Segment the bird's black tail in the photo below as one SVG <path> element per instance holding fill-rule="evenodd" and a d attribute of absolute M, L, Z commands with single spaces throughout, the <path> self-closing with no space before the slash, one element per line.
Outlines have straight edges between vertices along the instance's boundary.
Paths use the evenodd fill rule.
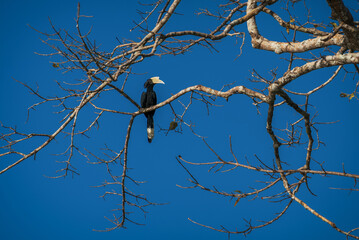
<path fill-rule="evenodd" d="M 154 124 L 153 117 L 152 115 L 148 115 L 147 120 L 147 130 L 148 142 L 151 143 L 153 138 L 154 138 Z"/>

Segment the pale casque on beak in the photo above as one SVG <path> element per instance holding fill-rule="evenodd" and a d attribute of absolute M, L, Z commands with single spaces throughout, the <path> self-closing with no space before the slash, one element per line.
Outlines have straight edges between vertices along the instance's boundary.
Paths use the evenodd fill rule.
<path fill-rule="evenodd" d="M 162 80 L 161 81 L 157 75 L 156 77 L 152 77 L 151 79 L 154 84 L 165 84 Z"/>

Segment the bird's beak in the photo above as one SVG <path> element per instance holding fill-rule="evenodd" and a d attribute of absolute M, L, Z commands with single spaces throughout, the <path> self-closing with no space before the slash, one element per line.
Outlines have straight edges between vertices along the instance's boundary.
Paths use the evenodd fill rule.
<path fill-rule="evenodd" d="M 163 81 L 158 78 L 159 79 L 155 79 L 154 78 L 153 83 L 158 84 L 165 84 Z"/>

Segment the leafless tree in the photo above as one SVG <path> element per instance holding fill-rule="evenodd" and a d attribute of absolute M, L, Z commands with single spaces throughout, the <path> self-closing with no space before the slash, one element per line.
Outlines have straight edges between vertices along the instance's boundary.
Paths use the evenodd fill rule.
<path fill-rule="evenodd" d="M 56 58 L 53 66 L 67 72 L 80 71 L 84 77 L 80 80 L 67 83 L 58 83 L 59 88 L 63 90 L 64 96 L 46 97 L 37 90 L 23 83 L 41 101 L 29 107 L 30 110 L 47 103 L 55 103 L 61 109 L 58 113 L 63 117 L 54 133 L 24 133 L 11 126 L 2 126 L 2 148 L 1 159 L 16 159 L 1 170 L 0 175 L 12 169 L 24 161 L 35 156 L 61 135 L 69 136 L 68 149 L 62 154 L 64 166 L 57 177 L 63 177 L 77 172 L 71 163 L 75 153 L 80 154 L 91 163 L 105 165 L 110 179 L 99 186 L 104 187 L 110 185 L 118 191 L 106 191 L 103 196 L 114 196 L 119 198 L 121 203 L 113 217 L 108 219 L 114 224 L 107 231 L 125 227 L 128 222 L 136 222 L 130 218 L 130 209 L 144 210 L 145 206 L 156 205 L 145 196 L 130 190 L 129 183 L 142 184 L 128 175 L 128 152 L 132 150 L 129 142 L 135 118 L 146 112 L 169 105 L 172 109 L 174 120 L 168 131 L 185 127 L 190 128 L 194 134 L 202 139 L 205 146 L 213 153 L 217 160 L 205 162 L 193 162 L 178 155 L 178 161 L 190 177 L 191 188 L 196 188 L 234 199 L 236 205 L 240 199 L 252 199 L 262 195 L 285 204 L 283 210 L 276 216 L 260 225 L 249 224 L 241 230 L 229 230 L 225 227 L 217 228 L 190 220 L 199 225 L 229 234 L 247 234 L 256 229 L 270 225 L 284 215 L 293 203 L 299 204 L 306 210 L 345 236 L 359 239 L 354 230 L 338 228 L 334 220 L 326 218 L 308 203 L 299 198 L 297 193 L 304 189 L 310 190 L 307 179 L 313 175 L 324 177 L 333 175 L 358 181 L 359 174 L 350 173 L 343 169 L 333 171 L 325 169 L 323 165 L 313 162 L 312 154 L 315 149 L 321 146 L 316 123 L 314 119 L 310 98 L 316 91 L 325 91 L 327 85 L 347 66 L 354 66 L 358 75 L 359 51 L 359 23 L 353 17 L 352 12 L 344 4 L 342 0 L 326 0 L 332 12 L 325 23 L 316 23 L 308 16 L 305 20 L 292 14 L 299 3 L 305 5 L 305 1 L 295 0 L 251 0 L 245 1 L 231 0 L 221 3 L 215 12 L 206 9 L 205 3 L 199 14 L 211 18 L 216 18 L 219 22 L 207 32 L 188 30 L 168 31 L 164 28 L 175 14 L 181 0 L 160 0 L 147 6 L 149 10 L 141 13 L 142 19 L 132 30 L 140 31 L 143 36 L 139 39 L 123 40 L 110 52 L 102 51 L 89 37 L 91 31 L 84 33 L 80 26 L 82 19 L 88 16 L 82 15 L 78 6 L 76 25 L 77 34 L 71 34 L 65 30 L 60 30 L 51 23 L 52 33 L 42 33 L 45 38 L 43 42 L 54 50 L 50 53 L 44 55 Z M 154 106 L 146 109 L 141 108 L 138 102 L 127 93 L 125 87 L 132 74 L 132 69 L 138 62 L 147 61 L 156 56 L 184 54 L 194 46 L 201 46 L 214 50 L 218 39 L 237 38 L 242 51 L 245 36 L 250 38 L 253 48 L 280 54 L 289 54 L 287 71 L 281 75 L 273 74 L 273 79 L 267 79 L 254 69 L 251 80 L 262 90 L 252 89 L 243 85 L 231 86 L 227 91 L 214 89 L 201 85 L 197 85 L 186 87 Z M 248 96 L 256 107 L 266 105 L 266 130 L 273 143 L 273 156 L 267 159 L 257 158 L 259 164 L 239 162 L 230 140 L 230 151 L 233 156 L 233 161 L 220 156 L 204 137 L 197 134 L 184 118 L 193 101 L 200 101 L 209 106 L 213 106 L 216 98 L 230 99 L 234 94 L 242 94 Z M 197 180 L 190 170 L 191 165 L 199 165 L 208 166 L 212 169 L 229 171 L 241 169 L 247 169 L 267 177 L 261 188 L 248 192 L 223 192 L 214 187 L 207 187 Z M 75 140 L 79 135 L 91 136 L 90 130 L 96 127 L 104 113 L 128 116 L 128 125 L 123 147 L 117 150 L 106 147 L 104 155 L 99 155 L 78 146 Z M 291 82 L 300 81 L 300 77 L 316 70 L 330 67 L 337 67 L 330 78 L 309 91 L 301 92 L 286 88 Z M 283 41 L 268 39 L 260 33 L 261 23 L 256 21 L 257 15 L 270 15 L 291 39 L 282 36 Z M 104 107 L 98 103 L 100 96 L 108 93 L 120 95 L 126 101 L 136 110 L 117 110 Z M 305 144 L 306 155 L 302 160 L 301 167 L 295 169 L 289 160 L 283 159 L 280 149 Z M 297 115 L 295 122 L 288 122 L 287 128 L 283 129 L 274 128 L 273 123 L 276 113 L 282 110 L 283 106 L 289 106 Z M 80 113 L 85 108 L 91 109 L 97 115 L 84 130 L 78 130 L 77 125 Z M 25 153 L 20 147 L 34 139 L 43 139 L 42 143 Z M 357 98 L 358 81 L 352 93 L 342 93 L 341 97 Z M 274 194 L 270 190 L 277 185 L 282 185 L 282 190 Z M 121 174 L 115 174 L 112 168 L 122 166 Z M 304 105 L 292 99 L 296 95 L 295 99 L 304 99 Z M 190 99 L 188 104 L 182 103 L 181 98 Z M 281 9 L 282 17 L 272 9 Z M 247 32 L 238 31 L 246 27 Z M 299 33 L 302 40 L 296 40 Z M 355 185 L 350 190 L 358 190 Z"/>

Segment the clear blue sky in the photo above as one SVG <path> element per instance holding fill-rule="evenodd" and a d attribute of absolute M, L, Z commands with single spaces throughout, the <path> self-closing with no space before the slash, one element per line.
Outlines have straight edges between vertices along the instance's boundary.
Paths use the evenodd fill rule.
<path fill-rule="evenodd" d="M 202 142 L 187 129 L 181 134 L 158 132 L 159 126 L 166 128 L 173 118 L 170 108 L 166 106 L 155 113 L 156 136 L 152 144 L 147 143 L 144 116 L 136 118 L 132 131 L 129 154 L 130 175 L 147 183 L 132 189 L 138 193 L 144 193 L 151 201 L 169 204 L 149 208 L 145 219 L 140 213 L 134 217 L 145 226 L 128 224 L 128 228 L 106 233 L 93 232 L 93 229 L 103 229 L 112 225 L 103 217 L 112 215 L 111 211 L 119 202 L 115 199 L 102 200 L 103 189 L 90 187 L 101 184 L 107 177 L 105 167 L 87 164 L 85 159 L 76 156 L 74 163 L 81 175 L 53 180 L 45 177 L 56 175 L 55 171 L 63 166 L 56 162 L 62 159 L 55 154 L 66 150 L 68 139 L 60 137 L 43 152 L 37 155 L 36 160 L 29 159 L 0 176 L 0 235 L 2 240 L 26 239 L 157 239 L 227 239 L 226 235 L 194 225 L 187 218 L 216 227 L 223 225 L 231 229 L 242 229 L 245 225 L 244 219 L 252 219 L 253 225 L 258 220 L 268 220 L 281 210 L 283 205 L 257 199 L 253 201 L 241 200 L 235 208 L 234 201 L 195 189 L 184 190 L 175 185 L 188 186 L 187 175 L 174 158 L 179 154 L 188 160 L 199 162 L 216 160 Z M 61 95 L 54 81 L 70 81 L 79 76 L 72 74 L 63 74 L 51 66 L 50 59 L 33 53 L 47 53 L 51 50 L 39 40 L 42 36 L 27 26 L 28 24 L 42 31 L 50 31 L 48 16 L 57 27 L 74 32 L 77 2 L 69 0 L 61 1 L 21 1 L 0 1 L 0 27 L 2 34 L 0 41 L 0 121 L 6 125 L 17 126 L 20 131 L 53 133 L 60 118 L 50 104 L 31 112 L 30 120 L 26 124 L 27 108 L 38 100 L 12 78 L 22 81 L 34 87 L 38 84 L 40 92 L 46 95 Z M 130 96 L 139 101 L 144 81 L 151 76 L 160 76 L 166 85 L 156 86 L 158 100 L 162 101 L 185 87 L 201 84 L 220 90 L 224 84 L 233 83 L 254 87 L 247 81 L 253 68 L 270 79 L 269 71 L 277 67 L 279 76 L 286 71 L 286 63 L 282 58 L 287 56 L 252 49 L 247 35 L 244 53 L 236 59 L 240 51 L 233 38 L 217 43 L 218 54 L 196 46 L 185 55 L 148 59 L 134 67 L 134 72 L 139 73 L 130 78 L 126 89 Z M 244 96 L 232 96 L 228 103 L 222 100 L 216 102 L 223 107 L 212 107 L 208 116 L 204 104 L 195 103 L 189 112 L 187 120 L 196 125 L 195 130 L 200 134 L 208 137 L 207 141 L 224 157 L 230 160 L 228 137 L 232 136 L 234 150 L 242 162 L 246 157 L 255 165 L 255 153 L 269 164 L 273 158 L 271 142 L 265 128 L 266 106 L 262 105 L 260 116 L 249 98 Z M 352 92 L 357 79 L 348 78 L 343 82 L 344 73 L 339 75 L 325 90 L 314 95 L 311 99 L 316 107 L 311 109 L 311 114 L 318 113 L 317 122 L 339 121 L 335 125 L 320 125 L 320 139 L 327 144 L 313 154 L 317 162 L 325 161 L 327 170 L 340 170 L 343 161 L 348 172 L 359 173 L 358 125 L 359 119 L 357 99 L 350 102 L 338 96 L 342 92 Z M 134 26 L 132 21 L 141 19 L 135 10 L 141 8 L 136 1 L 89 1 L 81 1 L 81 13 L 94 17 L 84 20 L 84 29 L 93 26 L 92 38 L 105 50 L 111 50 L 117 43 L 116 38 L 136 39 L 138 32 L 128 32 Z M 353 181 L 334 177 L 323 178 L 316 176 L 310 180 L 312 190 L 318 197 L 311 196 L 305 188 L 299 196 L 315 209 L 334 222 L 344 230 L 349 230 L 359 225 L 358 193 L 327 189 L 331 187 L 352 187 Z M 344 239 L 344 237 L 294 202 L 289 211 L 278 221 L 267 228 L 255 230 L 246 239 Z M 252 172 L 238 169 L 229 173 L 209 172 L 206 167 L 189 167 L 201 183 L 208 186 L 215 186 L 224 191 L 244 190 L 262 185 L 255 182 L 266 178 Z M 77 138 L 77 144 L 97 152 L 106 144 L 120 151 L 129 118 L 115 115 L 105 115 L 99 129 L 91 132 L 92 138 Z M 171 20 L 168 28 L 180 30 L 191 28 L 206 31 L 215 22 L 204 17 L 191 16 L 200 8 L 214 8 L 216 1 L 206 1 L 187 1 L 180 4 L 177 12 L 182 13 Z M 330 77 L 334 69 L 325 69 L 299 79 L 287 88 L 304 91 L 318 85 Z M 259 17 L 258 22 L 264 25 L 260 30 L 265 36 L 284 41 L 276 23 L 266 17 Z M 326 20 L 331 14 L 324 0 L 320 0 L 309 6 L 313 17 L 319 21 Z M 115 95 L 103 96 L 102 106 L 131 111 L 136 110 Z M 284 127 L 286 118 L 292 120 L 298 116 L 288 108 L 283 107 L 275 120 L 276 127 Z M 303 159 L 301 147 L 284 151 L 285 161 L 295 164 Z M 94 117 L 89 108 L 79 115 L 81 119 L 78 127 L 83 128 Z M 15 159 L 1 159 L 0 163 L 1 169 Z M 23 144 L 22 149 L 28 151 L 40 142 L 33 142 L 31 146 Z M 247 32 L 244 24 L 239 29 Z M 243 239 L 239 234 L 232 239 Z M 302 104 L 304 99 L 294 98 Z"/>

